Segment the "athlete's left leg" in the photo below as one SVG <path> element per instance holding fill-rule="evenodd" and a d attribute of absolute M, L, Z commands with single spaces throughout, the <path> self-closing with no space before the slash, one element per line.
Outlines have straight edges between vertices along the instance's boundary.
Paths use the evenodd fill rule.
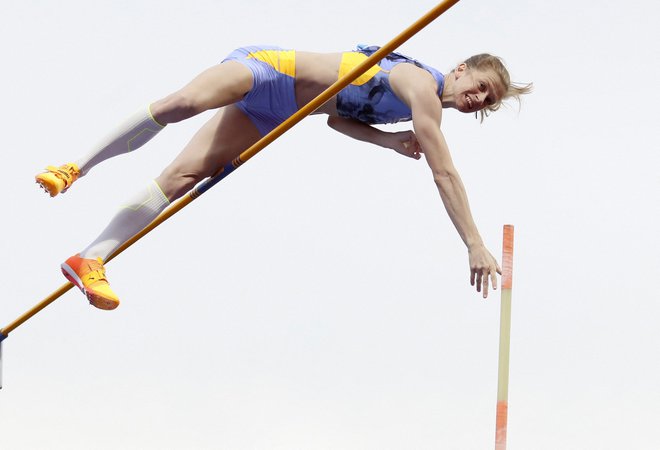
<path fill-rule="evenodd" d="M 175 160 L 163 171 L 161 175 L 122 207 L 99 236 L 80 253 L 69 258 L 62 266 L 65 276 L 79 287 L 86 295 L 91 304 L 102 309 L 114 309 L 119 303 L 119 299 L 110 289 L 104 274 L 103 262 L 112 252 L 154 220 L 170 203 L 184 194 L 200 181 L 213 174 L 221 167 L 230 162 L 262 136 L 247 116 L 233 104 L 220 109 L 198 132 Z M 98 283 L 98 275 L 91 281 L 77 271 L 77 267 L 82 267 L 86 273 L 102 274 L 102 281 Z"/>

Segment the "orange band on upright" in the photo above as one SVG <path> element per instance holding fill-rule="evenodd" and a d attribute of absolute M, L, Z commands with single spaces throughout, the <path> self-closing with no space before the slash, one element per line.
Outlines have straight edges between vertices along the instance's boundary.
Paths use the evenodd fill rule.
<path fill-rule="evenodd" d="M 506 447 L 507 430 L 508 412 L 508 402 L 504 401 L 498 401 L 497 405 L 496 420 L 496 450 L 504 450 Z"/>
<path fill-rule="evenodd" d="M 511 289 L 512 287 L 513 254 L 514 234 L 514 229 L 513 225 L 504 225 L 503 236 L 503 245 L 502 268 L 502 277 L 501 281 L 502 289 Z"/>

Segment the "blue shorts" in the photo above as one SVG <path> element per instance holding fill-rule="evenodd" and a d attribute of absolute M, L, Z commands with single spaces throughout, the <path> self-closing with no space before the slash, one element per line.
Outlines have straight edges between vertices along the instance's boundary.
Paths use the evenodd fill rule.
<path fill-rule="evenodd" d="M 263 136 L 267 134 L 287 119 L 298 110 L 295 94 L 295 51 L 272 46 L 249 46 L 237 49 L 228 55 L 223 61 L 233 60 L 241 63 L 250 69 L 254 79 L 252 88 L 241 101 L 236 103 L 237 107 L 247 115 Z"/>

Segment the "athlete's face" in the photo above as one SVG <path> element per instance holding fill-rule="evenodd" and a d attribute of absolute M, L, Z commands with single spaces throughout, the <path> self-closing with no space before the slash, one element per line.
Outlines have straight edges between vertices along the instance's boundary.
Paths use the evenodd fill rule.
<path fill-rule="evenodd" d="M 499 76 L 492 70 L 483 71 L 470 69 L 464 64 L 460 64 L 453 73 L 455 77 L 454 86 L 456 109 L 462 112 L 468 113 L 472 113 L 494 104 L 500 101 L 506 89 L 499 80 Z"/>

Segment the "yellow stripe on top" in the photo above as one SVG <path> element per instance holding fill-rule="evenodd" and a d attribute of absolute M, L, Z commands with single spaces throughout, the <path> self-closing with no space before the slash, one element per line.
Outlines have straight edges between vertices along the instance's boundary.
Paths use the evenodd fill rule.
<path fill-rule="evenodd" d="M 295 70 L 295 50 L 262 50 L 257 52 L 253 52 L 248 55 L 248 58 L 253 58 L 259 60 L 268 64 L 281 73 L 295 78 L 296 71 Z"/>
<path fill-rule="evenodd" d="M 357 52 L 345 52 L 342 56 L 339 71 L 339 77 L 340 79 L 347 75 L 351 70 L 368 58 L 365 54 Z M 362 75 L 355 79 L 351 84 L 360 86 L 370 81 L 376 74 L 382 70 L 378 65 L 373 66 Z"/>

